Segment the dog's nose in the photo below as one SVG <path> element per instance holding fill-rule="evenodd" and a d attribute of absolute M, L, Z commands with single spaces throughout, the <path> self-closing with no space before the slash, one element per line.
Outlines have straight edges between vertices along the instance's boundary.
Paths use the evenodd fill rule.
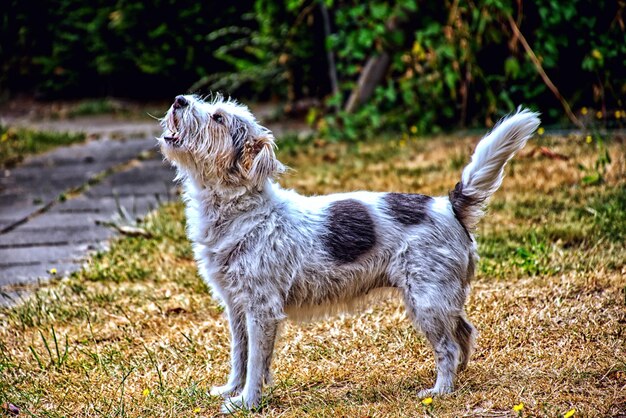
<path fill-rule="evenodd" d="M 186 100 L 185 97 L 181 95 L 177 95 L 179 96 L 176 96 L 173 106 L 176 109 L 186 107 L 188 104 L 187 98 Z"/>

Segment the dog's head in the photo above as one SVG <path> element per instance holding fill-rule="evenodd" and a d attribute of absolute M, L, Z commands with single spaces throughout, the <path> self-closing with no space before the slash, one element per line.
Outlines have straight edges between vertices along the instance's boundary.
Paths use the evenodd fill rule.
<path fill-rule="evenodd" d="M 258 123 L 247 107 L 232 100 L 224 100 L 220 95 L 208 102 L 191 95 L 177 96 L 161 123 L 164 131 L 162 136 L 158 139 L 164 156 L 185 174 L 206 181 L 233 186 L 259 187 L 272 178 L 284 171 L 284 167 L 277 159 L 274 152 L 275 145 L 272 133 Z"/>

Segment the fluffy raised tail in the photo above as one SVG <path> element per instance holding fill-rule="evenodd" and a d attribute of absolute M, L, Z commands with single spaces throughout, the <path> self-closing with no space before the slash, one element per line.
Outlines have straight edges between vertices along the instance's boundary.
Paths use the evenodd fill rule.
<path fill-rule="evenodd" d="M 483 216 L 487 200 L 494 194 L 501 185 L 504 175 L 504 166 L 526 143 L 540 124 L 538 113 L 519 108 L 516 113 L 505 118 L 498 123 L 489 134 L 484 137 L 477 145 L 470 162 L 463 170 L 461 180 L 450 193 L 449 198 L 456 216 L 467 230 L 473 230 Z"/>

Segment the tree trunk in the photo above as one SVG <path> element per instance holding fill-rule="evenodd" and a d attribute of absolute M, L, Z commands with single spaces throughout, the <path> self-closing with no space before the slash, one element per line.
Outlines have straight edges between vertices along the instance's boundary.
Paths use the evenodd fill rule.
<path fill-rule="evenodd" d="M 345 107 L 345 111 L 350 113 L 354 112 L 357 108 L 368 100 L 373 93 L 377 85 L 381 82 L 385 75 L 390 64 L 390 54 L 384 51 L 383 50 L 382 54 L 375 56 L 369 58 L 359 78 L 357 85 L 352 92 Z"/>
<path fill-rule="evenodd" d="M 327 56 L 329 77 L 332 91 L 333 95 L 339 94 L 339 90 L 337 74 L 335 61 L 333 51 L 326 45 Z M 329 38 L 331 34 L 330 20 L 328 11 L 326 6 L 323 0 L 319 2 L 323 21 L 325 39 Z"/>
<path fill-rule="evenodd" d="M 391 62 L 391 56 L 389 51 L 385 50 L 378 52 L 369 58 L 359 77 L 357 84 L 353 90 L 347 102 L 344 110 L 350 113 L 354 112 L 359 106 L 368 101 L 376 88 L 384 78 Z M 387 31 L 393 31 L 398 28 L 399 18 L 396 14 L 387 21 L 386 26 Z M 402 16 L 403 20 L 407 19 L 407 15 Z"/>

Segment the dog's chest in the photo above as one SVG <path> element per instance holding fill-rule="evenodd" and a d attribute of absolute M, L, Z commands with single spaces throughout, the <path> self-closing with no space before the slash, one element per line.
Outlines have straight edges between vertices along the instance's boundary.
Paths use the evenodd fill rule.
<path fill-rule="evenodd" d="M 213 211 L 200 208 L 194 205 L 189 205 L 186 210 L 187 220 L 187 234 L 189 239 L 195 246 L 199 246 L 202 250 L 203 257 L 208 257 L 212 260 L 221 260 L 225 261 L 229 258 L 229 254 L 236 250 L 237 247 L 244 237 L 247 229 L 245 223 L 238 219 L 226 219 L 221 217 L 219 213 Z"/>

